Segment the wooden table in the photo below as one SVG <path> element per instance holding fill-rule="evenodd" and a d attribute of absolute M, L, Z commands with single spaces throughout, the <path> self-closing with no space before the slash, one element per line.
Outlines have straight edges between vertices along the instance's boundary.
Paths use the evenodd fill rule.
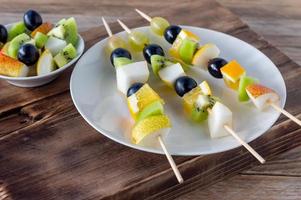
<path fill-rule="evenodd" d="M 282 116 L 273 128 L 264 136 L 251 143 L 268 160 L 267 164 L 260 166 L 242 147 L 224 153 L 200 157 L 175 157 L 186 182 L 182 186 L 177 185 L 165 157 L 137 151 L 117 144 L 100 135 L 85 123 L 74 107 L 70 98 L 68 87 L 70 71 L 52 83 L 41 88 L 24 89 L 14 87 L 1 80 L 0 84 L 0 172 L 1 189 L 10 199 L 101 199 L 124 198 L 143 199 L 147 197 L 157 199 L 198 199 L 203 196 L 209 199 L 246 199 L 297 199 L 300 195 L 300 148 L 293 148 L 301 145 L 300 128 Z M 112 23 L 117 18 L 123 19 L 131 27 L 145 25 L 144 20 L 138 20 L 132 8 L 137 7 L 153 15 L 161 15 L 176 23 L 207 27 L 231 34 L 253 44 L 271 58 L 277 65 L 284 76 L 288 89 L 288 99 L 286 108 L 295 115 L 300 114 L 301 91 L 297 86 L 301 84 L 300 77 L 301 71 L 299 66 L 259 36 L 229 11 L 213 1 L 192 2 L 188 1 L 153 1 L 149 3 L 134 1 L 120 3 L 124 1 L 66 1 L 58 3 L 53 0 L 43 3 L 39 1 L 1 0 L 1 23 L 8 23 L 22 17 L 22 12 L 30 7 L 42 12 L 45 19 L 56 20 L 63 17 L 75 16 L 80 23 L 80 30 L 86 30 L 101 23 L 98 16 L 103 15 Z M 263 5 L 247 1 L 243 3 L 232 0 L 221 0 L 220 2 L 228 6 L 241 16 L 253 27 L 269 37 L 293 57 L 301 41 L 297 31 L 298 25 L 285 26 L 287 21 L 292 22 L 288 17 L 299 17 L 296 6 L 300 4 L 296 1 L 288 2 L 296 5 L 286 7 L 286 16 L 282 19 L 280 10 L 270 1 L 266 0 Z M 293 30 L 295 35 L 281 36 L 270 33 L 273 25 L 255 21 L 258 19 L 273 20 L 273 15 L 280 14 L 277 19 L 283 22 L 285 28 Z M 103 27 L 83 33 L 88 46 L 106 36 Z M 112 25 L 114 31 L 121 31 L 120 26 Z M 292 45 L 288 47 L 280 46 L 284 44 Z M 282 9 L 284 3 L 278 2 Z M 217 182 L 218 183 L 209 188 L 207 187 Z M 287 153 L 278 155 L 290 149 Z M 167 11 L 163 8 L 172 8 Z"/>

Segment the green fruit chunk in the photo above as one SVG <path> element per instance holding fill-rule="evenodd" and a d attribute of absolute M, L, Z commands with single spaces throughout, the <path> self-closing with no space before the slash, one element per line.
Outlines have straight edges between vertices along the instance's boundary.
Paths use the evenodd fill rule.
<path fill-rule="evenodd" d="M 70 18 L 65 21 L 63 26 L 64 26 L 66 32 L 65 33 L 65 39 L 67 42 L 68 43 L 72 43 L 74 47 L 75 45 L 76 47 L 78 40 L 78 31 L 77 24 L 74 18 L 72 17 Z"/>
<path fill-rule="evenodd" d="M 155 75 L 158 75 L 158 72 L 163 68 L 167 66 L 175 64 L 175 63 L 171 61 L 163 56 L 157 55 L 152 55 L 150 61 L 151 59 L 151 66 L 153 71 Z"/>
<path fill-rule="evenodd" d="M 198 44 L 196 42 L 189 39 L 184 39 L 182 42 L 181 47 L 180 45 L 179 53 L 180 57 L 184 62 L 189 64 L 191 63 L 195 52 L 198 46 Z"/>
<path fill-rule="evenodd" d="M 123 66 L 129 64 L 133 62 L 129 59 L 125 57 L 115 57 L 113 63 L 114 61 L 114 66 L 117 67 Z"/>
<path fill-rule="evenodd" d="M 256 79 L 252 77 L 246 76 L 244 76 L 240 79 L 238 91 L 238 95 L 239 101 L 248 101 L 249 99 L 249 97 L 246 91 L 246 87 L 251 84 L 260 82 Z"/>
<path fill-rule="evenodd" d="M 66 29 L 65 31 L 64 25 L 60 25 L 56 27 L 51 30 L 46 34 L 49 36 L 53 36 L 60 39 L 64 39 L 65 37 Z"/>
<path fill-rule="evenodd" d="M 23 33 L 17 36 L 11 41 L 8 49 L 8 53 L 10 57 L 17 59 L 18 49 L 19 51 L 20 46 L 27 42 L 31 40 L 31 39 L 27 34 Z"/>
<path fill-rule="evenodd" d="M 151 30 L 158 35 L 163 36 L 164 33 L 167 27 L 170 25 L 168 21 L 165 19 L 161 17 L 155 17 L 151 19 L 150 26 Z"/>
<path fill-rule="evenodd" d="M 64 56 L 62 53 L 57 54 L 54 58 L 54 61 L 56 65 L 60 68 L 67 64 L 68 62 L 68 61 Z"/>
<path fill-rule="evenodd" d="M 148 105 L 139 113 L 137 117 L 137 121 L 140 121 L 151 116 L 159 115 L 163 115 L 164 114 L 164 110 L 161 100 L 158 100 Z"/>
<path fill-rule="evenodd" d="M 66 19 L 64 18 L 62 19 L 58 22 L 57 22 L 56 26 L 61 25 L 63 25 L 66 21 Z"/>
<path fill-rule="evenodd" d="M 63 50 L 54 57 L 54 60 L 56 64 L 58 67 L 62 67 L 68 63 L 77 56 L 77 52 L 74 46 L 71 43 L 65 47 L 64 48 Z"/>
<path fill-rule="evenodd" d="M 74 47 L 71 43 L 67 45 L 62 51 L 62 53 L 67 60 L 67 61 L 71 61 L 73 59 L 77 56 L 77 51 L 75 47 Z"/>
<path fill-rule="evenodd" d="M 191 112 L 191 119 L 196 122 L 200 122 L 205 121 L 208 117 L 208 113 L 207 109 L 203 109 L 198 107 L 194 107 Z"/>
<path fill-rule="evenodd" d="M 44 34 L 40 32 L 37 32 L 34 38 L 36 46 L 39 48 L 43 48 L 45 45 L 48 39 L 48 37 Z"/>
<path fill-rule="evenodd" d="M 13 24 L 11 28 L 8 31 L 8 41 L 10 41 L 16 37 L 17 36 L 23 33 L 25 33 L 26 29 L 26 28 L 23 22 L 18 22 L 14 24 Z"/>

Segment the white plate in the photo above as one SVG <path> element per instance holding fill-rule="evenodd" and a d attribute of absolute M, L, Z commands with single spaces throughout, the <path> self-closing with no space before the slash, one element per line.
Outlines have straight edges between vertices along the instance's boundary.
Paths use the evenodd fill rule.
<path fill-rule="evenodd" d="M 104 39 L 96 44 L 86 52 L 78 62 L 71 76 L 70 88 L 73 101 L 79 112 L 87 122 L 99 132 L 115 141 L 133 148 L 154 153 L 163 153 L 159 145 L 147 147 L 132 144 L 130 140 L 130 132 L 132 123 L 127 107 L 125 98 L 116 88 L 115 70 L 110 63 L 109 59 L 104 50 L 107 39 Z M 211 139 L 208 134 L 207 122 L 200 124 L 195 124 L 186 119 L 183 114 L 182 103 L 181 99 L 172 90 L 168 88 L 158 79 L 151 75 L 149 83 L 159 94 L 166 102 L 165 106 L 166 112 L 170 117 L 173 125 L 171 132 L 166 138 L 165 142 L 171 154 L 176 155 L 196 155 L 216 153 L 228 150 L 239 146 L 239 143 L 231 136 L 215 139 Z M 226 34 L 206 29 L 187 26 L 181 26 L 196 33 L 202 40 L 202 44 L 209 42 L 215 43 L 220 48 L 222 52 L 220 56 L 228 60 L 235 59 L 245 67 L 249 75 L 258 78 L 262 84 L 272 88 L 281 96 L 281 107 L 284 107 L 286 98 L 286 89 L 284 81 L 279 71 L 269 58 L 252 46 L 238 39 Z M 249 142 L 260 136 L 272 126 L 279 116 L 279 113 L 270 108 L 264 112 L 260 112 L 250 103 L 240 103 L 237 99 L 237 93 L 226 87 L 222 79 L 216 79 L 210 76 L 208 72 L 197 69 L 194 69 L 188 73 L 196 79 L 199 84 L 203 80 L 207 80 L 213 89 L 214 95 L 220 97 L 227 106 L 231 108 L 234 114 L 234 128 L 242 139 Z M 137 30 L 145 32 L 151 37 L 151 41 L 162 45 L 166 51 L 169 45 L 161 39 L 151 33 L 147 27 L 142 27 Z M 134 55 L 136 60 L 142 60 L 142 56 Z M 125 31 L 117 34 L 125 38 Z"/>
<path fill-rule="evenodd" d="M 7 81 L 11 84 L 20 87 L 35 87 L 40 86 L 46 84 L 50 82 L 56 78 L 64 71 L 77 61 L 83 53 L 84 51 L 84 46 L 85 46 L 83 38 L 78 34 L 79 39 L 76 47 L 77 51 L 77 56 L 68 63 L 60 68 L 55 70 L 50 73 L 38 76 L 22 77 L 12 77 L 1 75 L 0 74 L 0 79 L 6 80 Z M 10 29 L 12 25 L 12 24 L 9 24 L 5 26 L 7 27 L 5 28 Z"/>

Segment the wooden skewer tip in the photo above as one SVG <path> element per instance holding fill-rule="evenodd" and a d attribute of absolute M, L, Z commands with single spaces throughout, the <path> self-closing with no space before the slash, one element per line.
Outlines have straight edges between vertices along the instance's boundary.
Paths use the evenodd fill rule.
<path fill-rule="evenodd" d="M 143 12 L 138 9 L 135 9 L 136 12 L 148 21 L 151 22 L 152 18 L 150 16 Z"/>
<path fill-rule="evenodd" d="M 117 19 L 117 21 L 120 25 L 128 34 L 132 32 L 131 31 L 121 20 Z"/>
<path fill-rule="evenodd" d="M 102 21 L 109 36 L 110 37 L 113 35 L 111 30 L 109 26 L 104 18 L 105 17 L 102 17 Z"/>

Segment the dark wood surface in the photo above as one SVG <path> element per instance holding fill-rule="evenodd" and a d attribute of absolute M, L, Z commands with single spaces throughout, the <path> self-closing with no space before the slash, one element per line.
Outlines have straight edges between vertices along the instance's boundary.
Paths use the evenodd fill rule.
<path fill-rule="evenodd" d="M 179 186 L 164 156 L 141 152 L 119 145 L 99 134 L 86 123 L 77 112 L 72 103 L 69 92 L 69 80 L 70 72 L 66 72 L 62 77 L 47 85 L 39 88 L 29 89 L 18 88 L 1 81 L 0 86 L 0 191 L 12 199 L 143 199 L 147 198 L 154 199 L 197 199 L 201 196 L 213 199 L 239 199 L 239 194 L 248 199 L 265 199 L 263 195 L 269 193 L 272 187 L 275 199 L 283 197 L 290 199 L 300 196 L 298 192 L 298 177 L 293 176 L 299 172 L 289 168 L 290 163 L 295 163 L 293 158 L 286 160 L 282 153 L 301 144 L 300 128 L 282 116 L 268 133 L 250 144 L 270 161 L 266 164 L 259 167 L 256 160 L 241 147 L 227 152 L 207 156 L 191 157 L 175 157 L 186 182 Z M 171 1 L 153 1 L 151 6 L 137 1 L 133 1 L 125 3 L 108 1 L 74 1 L 57 5 L 53 0 L 51 6 L 48 0 L 44 7 L 34 1 L 25 2 L 14 0 L 19 5 L 12 9 L 8 1 L 2 1 L 1 12 L 7 9 L 15 10 L 18 14 L 30 7 L 35 8 L 47 13 L 59 12 L 58 15 L 49 14 L 51 19 L 56 19 L 71 13 L 76 16 L 81 16 L 86 12 L 92 13 L 91 16 L 103 15 L 112 16 L 108 21 L 113 21 L 118 17 L 122 18 L 131 28 L 147 24 L 143 20 L 139 20 L 133 10 L 134 6 L 140 8 L 153 15 L 164 16 L 174 23 L 179 23 L 205 27 L 228 33 L 249 42 L 265 53 L 276 64 L 283 75 L 287 85 L 288 95 L 286 109 L 292 113 L 300 117 L 301 109 L 299 105 L 301 97 L 300 89 L 296 86 L 301 84 L 300 76 L 301 68 L 290 59 L 254 32 L 236 16 L 216 2 L 212 1 Z M 82 33 L 86 41 L 87 47 L 106 36 L 103 26 Z M 293 186 L 297 187 L 288 190 L 292 195 L 276 195 L 279 190 Z M 292 177 L 282 176 L 273 176 L 284 172 L 293 174 Z M 115 23 L 111 25 L 114 31 L 121 31 L 120 27 Z M 279 155 L 278 159 L 280 164 L 273 163 L 273 159 Z M 270 188 L 266 183 L 273 183 Z M 256 189 L 255 185 L 262 180 Z M 113 17 L 112 13 L 118 13 Z"/>

